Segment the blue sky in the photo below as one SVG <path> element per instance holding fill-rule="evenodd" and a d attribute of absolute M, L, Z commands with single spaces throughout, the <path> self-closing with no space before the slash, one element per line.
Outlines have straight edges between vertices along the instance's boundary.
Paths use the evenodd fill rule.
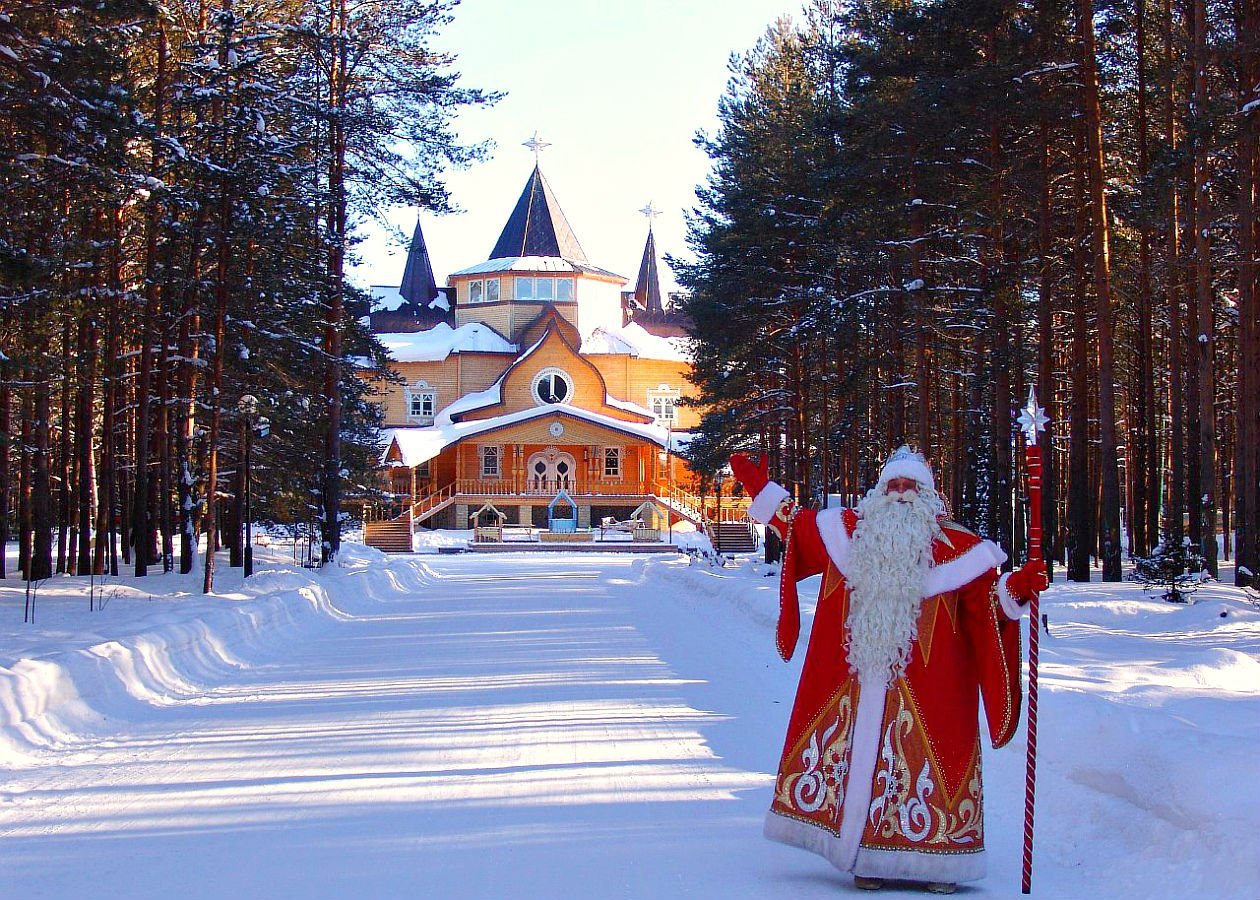
<path fill-rule="evenodd" d="M 708 173 L 708 159 L 691 143 L 696 130 L 713 131 L 717 104 L 729 78 L 728 56 L 748 50 L 778 15 L 799 15 L 800 3 L 790 0 L 463 0 L 439 42 L 457 54 L 464 85 L 508 92 L 495 108 L 466 112 L 456 122 L 462 137 L 469 140 L 491 139 L 496 145 L 490 161 L 448 175 L 447 182 L 462 214 L 441 217 L 420 214 L 439 284 L 452 272 L 486 259 L 533 167 L 533 152 L 520 145 L 535 133 L 553 145 L 541 153 L 542 168 L 591 262 L 632 279 L 637 272 L 648 224 L 638 211 L 651 201 L 662 213 L 653 224 L 660 252 L 685 255 L 683 210 L 694 205 L 694 189 Z M 406 254 L 377 229 L 369 227 L 353 277 L 362 284 L 398 284 Z M 396 209 L 388 216 L 410 236 L 415 210 Z"/>

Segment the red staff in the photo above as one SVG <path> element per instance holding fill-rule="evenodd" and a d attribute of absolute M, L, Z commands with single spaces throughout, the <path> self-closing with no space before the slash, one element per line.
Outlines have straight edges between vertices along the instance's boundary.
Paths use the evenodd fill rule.
<path fill-rule="evenodd" d="M 1036 763 L 1038 667 L 1040 620 L 1038 594 L 1034 592 L 1030 602 L 1029 662 L 1025 816 L 1022 873 L 1022 893 L 1029 894 L 1031 890 L 1032 856 Z M 1042 558 L 1041 537 L 1041 490 L 1042 462 L 1038 436 L 1049 421 L 1042 408 L 1037 405 L 1035 389 L 1030 387 L 1028 403 L 1021 411 L 1018 422 L 1026 437 L 1025 456 L 1028 480 L 1030 516 L 1028 530 L 1029 543 L 1028 560 L 1034 560 Z"/>

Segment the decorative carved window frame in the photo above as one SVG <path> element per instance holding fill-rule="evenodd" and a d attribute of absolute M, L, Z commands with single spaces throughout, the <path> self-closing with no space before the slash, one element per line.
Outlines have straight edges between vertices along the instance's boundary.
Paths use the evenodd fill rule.
<path fill-rule="evenodd" d="M 654 417 L 656 424 L 661 427 L 676 425 L 678 421 L 678 402 L 681 398 L 681 390 L 662 383 L 656 388 L 647 390 L 647 405 Z M 657 403 L 662 403 L 669 400 L 669 407 L 671 415 L 666 416 L 658 413 Z"/>
<path fill-rule="evenodd" d="M 618 445 L 609 445 L 601 448 L 601 474 L 604 479 L 611 479 L 620 480 L 624 475 L 626 458 L 625 447 Z M 610 462 L 615 461 L 615 471 L 610 471 Z"/>
<path fill-rule="evenodd" d="M 420 379 L 404 387 L 404 403 L 407 422 L 422 425 L 432 425 L 436 416 L 437 402 L 437 390 L 424 379 Z M 426 396 L 430 399 L 431 412 L 427 414 L 418 414 L 413 411 L 413 399 L 420 399 Z"/>
<path fill-rule="evenodd" d="M 503 477 L 504 446 L 496 444 L 483 444 L 478 446 L 479 473 L 481 479 L 498 479 Z M 492 457 L 494 461 L 494 472 L 487 471 L 487 463 Z"/>

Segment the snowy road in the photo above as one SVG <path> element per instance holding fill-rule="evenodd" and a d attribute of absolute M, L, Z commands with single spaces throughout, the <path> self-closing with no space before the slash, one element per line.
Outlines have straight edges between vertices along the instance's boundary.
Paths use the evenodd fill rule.
<path fill-rule="evenodd" d="M 0 810 L 1 896 L 61 896 L 97 885 L 114 896 L 453 897 L 659 897 L 662 884 L 676 886 L 675 896 L 766 896 L 771 873 L 756 862 L 778 853 L 758 837 L 768 774 L 717 755 L 712 739 L 724 720 L 742 711 L 696 707 L 689 695 L 702 692 L 664 652 L 695 645 L 694 636 L 664 634 L 649 621 L 654 604 L 639 583 L 644 564 L 626 556 L 572 561 L 507 556 L 496 560 L 442 559 L 441 576 L 415 581 L 413 590 L 383 598 L 339 590 L 344 620 L 321 623 L 270 665 L 243 669 L 237 681 L 214 686 L 203 697 L 162 708 L 109 741 L 78 751 L 60 765 L 31 772 Z M 720 659 L 711 646 L 695 646 L 694 655 Z M 763 767 L 774 754 L 762 743 L 756 755 Z M 401 563 L 394 577 L 410 577 Z"/>
<path fill-rule="evenodd" d="M 763 840 L 760 829 L 800 660 L 785 666 L 772 650 L 778 583 L 751 559 L 729 569 L 618 555 L 382 557 L 363 548 L 347 567 L 310 574 L 274 555 L 246 585 L 226 569 L 217 596 L 201 597 L 196 575 L 118 579 L 101 598 L 107 607 L 88 612 L 86 579 L 54 579 L 42 588 L 38 627 L 22 624 L 23 585 L 0 581 L 0 900 L 97 896 L 163 900 L 238 898 L 583 898 L 753 898 L 854 896 L 850 880 L 816 857 Z M 1137 585 L 1057 584 L 1044 598 L 1052 626 L 1044 641 L 1036 897 L 1260 899 L 1260 867 L 1232 839 L 1255 831 L 1260 800 L 1254 750 L 1260 731 L 1260 610 L 1233 588 L 1214 585 L 1189 607 L 1148 599 Z M 1008 748 L 984 753 L 989 878 L 961 889 L 958 897 L 1018 898 L 1024 765 L 1022 733 Z M 809 627 L 817 578 L 803 583 L 804 628 Z M 887 889 L 880 897 L 923 897 L 919 892 Z"/>

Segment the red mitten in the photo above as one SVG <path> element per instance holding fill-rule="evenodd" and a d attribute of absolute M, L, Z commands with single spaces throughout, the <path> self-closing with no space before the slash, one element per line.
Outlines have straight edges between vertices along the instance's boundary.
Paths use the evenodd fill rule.
<path fill-rule="evenodd" d="M 1006 583 L 1006 588 L 1010 595 L 1022 603 L 1027 603 L 1040 594 L 1049 584 L 1046 567 L 1044 561 L 1040 559 L 1027 561 L 1022 568 L 1011 573 Z"/>
<path fill-rule="evenodd" d="M 769 482 L 768 469 L 768 460 L 764 453 L 755 460 L 745 453 L 735 453 L 730 458 L 730 468 L 736 479 L 742 483 L 747 493 L 755 498 Z"/>

